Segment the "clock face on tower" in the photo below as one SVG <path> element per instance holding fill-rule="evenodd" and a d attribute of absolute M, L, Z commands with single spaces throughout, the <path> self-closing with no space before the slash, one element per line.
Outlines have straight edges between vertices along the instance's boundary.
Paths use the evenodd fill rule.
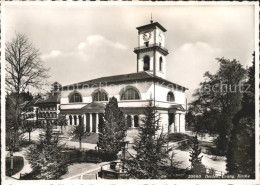
<path fill-rule="evenodd" d="M 143 35 L 143 40 L 147 42 L 148 41 L 150 40 L 151 36 L 151 32 L 147 31 L 148 32 L 144 32 Z"/>

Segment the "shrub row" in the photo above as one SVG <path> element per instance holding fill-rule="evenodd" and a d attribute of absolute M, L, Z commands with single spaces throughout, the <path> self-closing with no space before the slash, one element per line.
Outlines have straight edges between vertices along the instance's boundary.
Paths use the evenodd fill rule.
<path fill-rule="evenodd" d="M 89 163 L 98 163 L 108 161 L 112 161 L 117 159 L 117 155 L 113 153 L 106 153 L 96 150 L 78 151 L 80 150 L 66 150 L 62 153 L 64 154 L 64 159 L 66 164 L 70 164 L 79 162 L 80 163 L 84 162 Z"/>

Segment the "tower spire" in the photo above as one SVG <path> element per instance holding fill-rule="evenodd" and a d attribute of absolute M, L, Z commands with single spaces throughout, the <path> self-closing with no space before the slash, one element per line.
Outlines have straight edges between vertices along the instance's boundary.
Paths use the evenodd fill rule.
<path fill-rule="evenodd" d="M 150 23 L 152 24 L 153 23 L 152 12 L 151 14 L 151 18 Z"/>

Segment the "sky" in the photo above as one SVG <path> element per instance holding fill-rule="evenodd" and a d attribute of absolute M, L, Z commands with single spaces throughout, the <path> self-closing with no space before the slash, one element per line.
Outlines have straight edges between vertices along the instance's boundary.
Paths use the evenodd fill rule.
<path fill-rule="evenodd" d="M 136 27 L 148 24 L 152 13 L 154 22 L 158 22 L 167 29 L 165 41 L 169 54 L 166 59 L 166 66 L 167 70 L 166 79 L 189 88 L 187 95 L 188 101 L 192 99 L 192 94 L 199 84 L 204 79 L 203 75 L 207 70 L 213 73 L 217 71 L 219 65 L 216 59 L 223 57 L 229 59 L 238 59 L 244 67 L 251 66 L 252 60 L 252 54 L 254 50 L 254 5 L 224 5 L 185 6 L 121 5 L 69 5 L 54 4 L 50 5 L 12 5 L 8 4 L 5 10 L 5 33 L 6 41 L 10 41 L 17 33 L 25 34 L 33 44 L 41 53 L 41 58 L 45 67 L 50 68 L 50 82 L 57 81 L 63 85 L 66 85 L 105 76 L 115 75 L 136 72 L 136 55 L 133 51 L 138 45 L 137 37 L 138 33 Z"/>

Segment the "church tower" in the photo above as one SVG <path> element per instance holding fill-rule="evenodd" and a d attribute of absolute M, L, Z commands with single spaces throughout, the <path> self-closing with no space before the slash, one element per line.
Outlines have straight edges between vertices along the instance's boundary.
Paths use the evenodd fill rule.
<path fill-rule="evenodd" d="M 138 30 L 138 47 L 134 49 L 134 51 L 137 55 L 137 72 L 147 71 L 155 76 L 162 77 L 160 78 L 165 78 L 166 76 L 166 57 L 168 54 L 168 50 L 164 47 L 165 45 L 165 32 L 167 31 L 162 25 L 157 22 L 153 22 L 151 19 L 150 24 L 149 24 L 135 28 Z"/>

